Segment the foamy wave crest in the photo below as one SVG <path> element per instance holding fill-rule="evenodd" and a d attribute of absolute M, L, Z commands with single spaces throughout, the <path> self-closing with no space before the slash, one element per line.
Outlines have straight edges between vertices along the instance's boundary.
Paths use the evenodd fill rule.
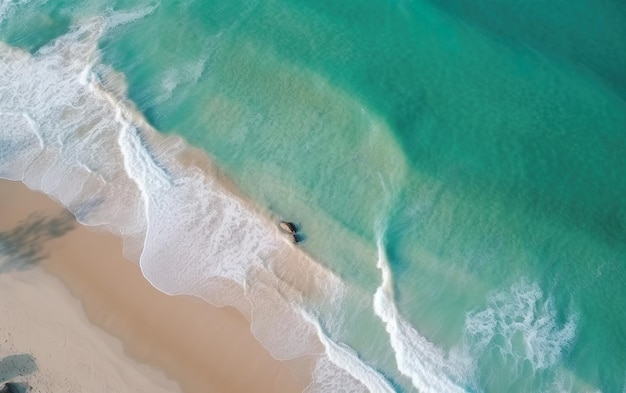
<path fill-rule="evenodd" d="M 377 267 L 381 270 L 382 282 L 374 296 L 374 311 L 383 322 L 389 335 L 391 344 L 394 350 L 399 371 L 411 379 L 413 385 L 421 392 L 431 392 L 435 393 L 446 392 L 464 392 L 465 390 L 452 379 L 461 380 L 467 372 L 469 360 L 459 357 L 447 356 L 443 349 L 437 347 L 422 336 L 400 315 L 394 302 L 393 285 L 393 278 L 384 249 L 383 240 L 383 231 L 379 231 L 378 240 L 378 258 Z"/>
<path fill-rule="evenodd" d="M 14 180 L 21 180 L 31 188 L 44 191 L 72 210 L 80 220 L 90 225 L 103 226 L 125 236 L 126 252 L 137 259 L 145 230 L 142 202 L 136 186 L 128 177 L 120 164 L 123 160 L 114 139 L 108 136 L 118 132 L 114 112 L 108 102 L 95 98 L 88 88 L 81 80 L 98 58 L 96 49 L 97 41 L 104 29 L 104 24 L 97 21 L 74 29 L 70 33 L 47 46 L 40 49 L 36 56 L 0 43 L 0 73 L 4 76 L 0 88 L 0 114 L 2 129 L 0 148 L 0 176 Z"/>
<path fill-rule="evenodd" d="M 309 322 L 315 326 L 318 334 L 326 350 L 326 354 L 327 362 L 320 363 L 316 371 L 321 374 L 327 374 L 330 378 L 323 378 L 320 385 L 315 388 L 309 387 L 305 392 L 328 392 L 332 391 L 359 392 L 367 391 L 381 393 L 390 392 L 394 392 L 394 390 L 387 380 L 379 373 L 361 361 L 356 353 L 349 347 L 333 342 L 322 330 L 321 326 L 312 317 L 308 317 Z"/>
<path fill-rule="evenodd" d="M 146 278 L 157 288 L 169 294 L 191 294 L 217 305 L 233 305 L 251 319 L 252 332 L 277 359 L 288 359 L 311 355 L 317 359 L 309 392 L 337 391 L 337 385 L 348 391 L 391 391 L 384 378 L 362 362 L 354 352 L 335 343 L 323 334 L 316 321 L 302 310 L 311 305 L 334 309 L 341 305 L 345 286 L 339 278 L 306 256 L 281 235 L 269 216 L 245 201 L 222 178 L 204 154 L 187 146 L 179 137 L 162 137 L 150 127 L 126 96 L 126 87 L 123 76 L 100 62 L 98 40 L 111 28 L 147 15 L 149 10 L 88 20 L 33 54 L 0 43 L 0 126 L 0 177 L 21 181 L 31 188 L 45 192 L 70 209 L 82 223 L 111 231 L 123 237 L 125 255 L 139 263 Z"/>
<path fill-rule="evenodd" d="M 525 278 L 511 286 L 508 290 L 494 293 L 488 296 L 486 309 L 479 312 L 472 312 L 467 315 L 465 324 L 464 339 L 465 344 L 474 357 L 479 357 L 494 340 L 498 340 L 499 352 L 507 358 L 512 359 L 521 367 L 522 360 L 528 361 L 535 372 L 552 366 L 559 361 L 563 351 L 572 344 L 576 334 L 577 314 L 570 312 L 565 322 L 560 326 L 558 322 L 557 308 L 553 299 L 549 296 L 545 299 L 542 291 L 537 283 L 530 283 Z M 518 344 L 520 338 L 522 345 Z"/>
<path fill-rule="evenodd" d="M 336 366 L 328 357 L 324 357 L 324 361 L 317 362 L 315 370 L 315 381 L 308 386 L 307 387 L 304 392 L 307 393 L 316 393 L 337 392 L 354 393 L 367 392 L 366 387 L 341 368 Z"/>

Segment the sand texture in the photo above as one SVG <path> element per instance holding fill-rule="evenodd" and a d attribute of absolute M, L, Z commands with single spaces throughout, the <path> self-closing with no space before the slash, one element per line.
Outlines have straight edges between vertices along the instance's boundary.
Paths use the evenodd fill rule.
<path fill-rule="evenodd" d="M 20 183 L 1 180 L 0 185 L 0 312 L 0 381 L 21 381 L 30 385 L 33 392 L 162 392 L 285 392 L 296 392 L 304 390 L 284 363 L 273 358 L 252 335 L 248 321 L 232 307 L 217 308 L 190 296 L 168 296 L 154 289 L 142 275 L 137 265 L 123 258 L 120 239 L 108 233 L 95 232 L 77 223 L 69 213 L 45 195 L 29 190 Z"/>

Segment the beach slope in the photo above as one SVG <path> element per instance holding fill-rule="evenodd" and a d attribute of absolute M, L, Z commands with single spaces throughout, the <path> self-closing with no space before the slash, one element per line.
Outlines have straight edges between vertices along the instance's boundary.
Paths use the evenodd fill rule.
<path fill-rule="evenodd" d="M 296 392 L 304 389 L 289 370 L 286 364 L 275 359 L 256 340 L 245 317 L 232 307 L 217 308 L 191 296 L 168 296 L 153 288 L 143 276 L 138 266 L 124 258 L 120 239 L 108 233 L 96 232 L 77 223 L 66 210 L 43 194 L 29 190 L 22 183 L 0 180 L 0 309 L 2 313 L 0 327 L 0 382 L 9 380 L 27 383 L 37 391 L 78 391 L 205 392 Z"/>

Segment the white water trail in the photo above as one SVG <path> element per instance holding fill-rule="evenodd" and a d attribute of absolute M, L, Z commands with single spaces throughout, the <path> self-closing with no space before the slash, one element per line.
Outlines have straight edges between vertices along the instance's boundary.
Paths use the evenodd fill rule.
<path fill-rule="evenodd" d="M 385 378 L 375 370 L 359 359 L 358 354 L 349 347 L 332 341 L 325 333 L 318 322 L 312 316 L 306 316 L 307 320 L 316 327 L 317 334 L 325 348 L 325 354 L 330 362 L 347 373 L 343 378 L 345 382 L 330 389 L 330 385 L 325 387 L 331 390 L 317 390 L 320 391 L 334 391 L 357 392 L 366 391 L 380 393 L 391 393 L 396 392 Z M 348 379 L 348 375 L 352 378 Z M 311 391 L 306 390 L 307 393 Z"/>
<path fill-rule="evenodd" d="M 291 286 L 286 277 L 293 273 L 282 269 L 274 259 L 278 255 L 295 255 L 293 247 L 280 236 L 275 228 L 199 168 L 180 165 L 179 158 L 188 148 L 180 138 L 159 136 L 147 123 L 126 96 L 126 87 L 123 76 L 100 62 L 99 39 L 112 28 L 148 15 L 152 8 L 115 19 L 98 18 L 83 21 L 68 33 L 42 48 L 34 55 L 0 43 L 0 74 L 6 77 L 0 83 L 0 177 L 22 181 L 32 189 L 43 191 L 70 209 L 81 223 L 106 229 L 123 237 L 125 256 L 140 263 L 144 275 L 157 289 L 170 294 L 191 294 L 218 305 L 233 305 L 252 318 L 252 332 L 275 358 L 287 359 L 319 353 L 319 342 L 326 351 L 319 355 L 309 392 L 348 391 L 389 392 L 393 390 L 382 376 L 362 361 L 355 352 L 326 337 L 315 320 L 307 320 L 300 311 L 304 291 Z M 310 290 L 330 293 L 334 297 L 341 297 L 344 285 L 333 273 L 303 257 L 308 263 L 302 271 L 312 283 Z"/>
<path fill-rule="evenodd" d="M 530 283 L 528 279 L 522 278 L 507 289 L 489 293 L 485 310 L 469 312 L 466 317 L 464 332 L 465 351 L 471 353 L 473 357 L 478 358 L 488 349 L 493 341 L 497 338 L 499 351 L 505 361 L 510 361 L 515 368 L 521 368 L 524 362 L 529 362 L 534 372 L 552 367 L 559 362 L 565 349 L 571 346 L 576 336 L 578 317 L 576 313 L 570 312 L 563 326 L 558 324 L 557 308 L 551 295 L 546 297 L 537 283 Z M 517 343 L 517 338 L 521 338 L 522 346 Z"/>
<path fill-rule="evenodd" d="M 467 371 L 468 359 L 457 359 L 453 360 L 445 354 L 444 350 L 438 347 L 419 334 L 415 328 L 401 316 L 395 303 L 393 276 L 385 250 L 384 242 L 386 231 L 383 217 L 378 223 L 376 229 L 378 258 L 377 267 L 381 272 L 381 284 L 377 289 L 373 300 L 374 310 L 376 314 L 384 324 L 389 337 L 390 343 L 395 353 L 395 357 L 398 369 L 402 374 L 410 378 L 413 385 L 418 391 L 426 393 L 437 393 L 446 392 L 453 393 L 466 391 L 451 379 L 452 374 L 458 379 Z M 386 180 L 379 174 L 383 188 L 386 192 L 385 198 L 386 210 L 388 212 L 394 192 Z"/>

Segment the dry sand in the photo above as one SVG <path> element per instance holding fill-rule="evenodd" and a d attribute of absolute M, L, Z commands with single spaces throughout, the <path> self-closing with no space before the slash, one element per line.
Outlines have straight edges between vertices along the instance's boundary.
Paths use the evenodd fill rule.
<path fill-rule="evenodd" d="M 137 266 L 124 258 L 120 240 L 111 234 L 94 232 L 74 222 L 64 209 L 44 195 L 29 190 L 20 183 L 0 180 L 0 237 L 13 233 L 11 240 L 27 261 L 43 257 L 39 262 L 21 269 L 0 269 L 0 380 L 11 356 L 32 354 L 37 370 L 16 378 L 29 382 L 36 391 L 108 392 L 113 391 L 170 392 L 178 390 L 177 382 L 184 392 L 301 392 L 304 387 L 291 373 L 284 362 L 277 361 L 258 342 L 251 333 L 248 321 L 236 310 L 229 307 L 217 308 L 189 296 L 168 296 L 156 290 L 145 280 Z M 48 220 L 38 221 L 32 214 L 37 213 Z M 0 251 L 0 258 L 9 258 Z"/>

